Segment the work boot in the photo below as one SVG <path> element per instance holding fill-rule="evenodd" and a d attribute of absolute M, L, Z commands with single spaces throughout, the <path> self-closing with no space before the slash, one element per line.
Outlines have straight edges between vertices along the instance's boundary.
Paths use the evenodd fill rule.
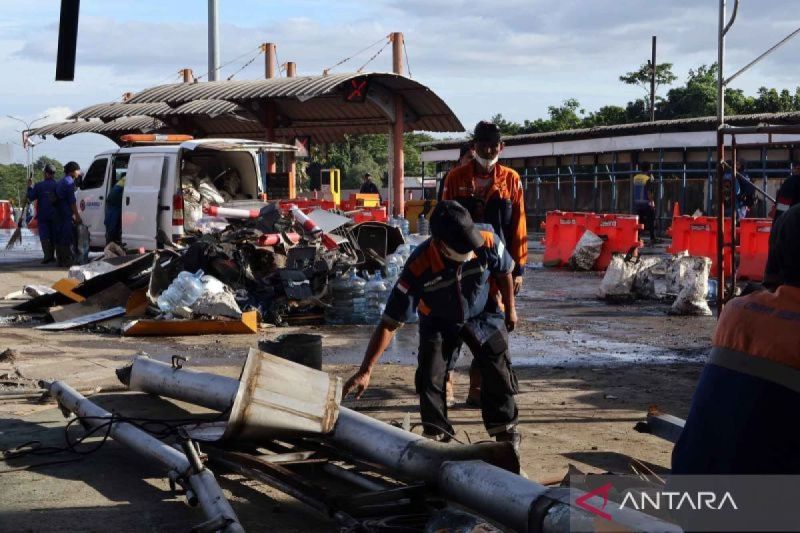
<path fill-rule="evenodd" d="M 482 377 L 479 368 L 473 363 L 470 369 L 469 374 L 470 382 L 468 395 L 466 399 L 466 406 L 474 408 L 481 408 L 481 387 Z"/>
<path fill-rule="evenodd" d="M 454 392 L 453 373 L 452 371 L 448 371 L 445 384 L 446 396 L 446 405 L 449 407 L 453 407 L 456 403 Z"/>
<path fill-rule="evenodd" d="M 498 442 L 511 442 L 515 451 L 519 456 L 522 438 L 522 434 L 515 427 L 513 429 L 499 433 L 495 434 L 495 440 Z"/>
<path fill-rule="evenodd" d="M 41 241 L 41 245 L 44 256 L 43 261 L 42 259 L 41 264 L 47 264 L 53 262 L 55 259 L 54 255 L 55 253 L 55 248 L 51 240 L 46 239 Z"/>

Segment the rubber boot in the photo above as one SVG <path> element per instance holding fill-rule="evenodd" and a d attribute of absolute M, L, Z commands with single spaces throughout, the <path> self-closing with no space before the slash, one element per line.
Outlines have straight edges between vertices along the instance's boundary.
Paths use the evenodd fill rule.
<path fill-rule="evenodd" d="M 43 261 L 42 259 L 41 264 L 47 264 L 53 262 L 55 259 L 54 255 L 55 253 L 55 248 L 53 243 L 50 239 L 46 239 L 41 241 L 41 245 L 44 256 Z"/>
<path fill-rule="evenodd" d="M 474 408 L 481 408 L 481 387 L 482 377 L 479 369 L 473 358 L 473 362 L 470 368 L 469 373 L 470 382 L 469 386 L 469 390 L 466 401 L 466 406 Z"/>

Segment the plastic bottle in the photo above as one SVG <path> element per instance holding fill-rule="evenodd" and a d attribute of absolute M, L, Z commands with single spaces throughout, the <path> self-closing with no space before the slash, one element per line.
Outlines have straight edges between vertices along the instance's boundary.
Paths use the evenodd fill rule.
<path fill-rule="evenodd" d="M 399 219 L 399 223 L 403 236 L 405 236 L 409 235 L 410 231 L 409 221 L 405 218 L 404 217 L 400 217 Z"/>
<path fill-rule="evenodd" d="M 344 275 L 333 280 L 330 284 L 332 296 L 331 307 L 326 309 L 326 322 L 333 324 L 360 324 L 365 322 L 366 301 L 365 296 L 365 289 L 366 281 L 356 275 L 355 269 L 351 269 Z"/>
<path fill-rule="evenodd" d="M 385 278 L 393 284 L 394 282 L 399 276 L 402 270 L 404 263 L 402 257 L 395 253 L 393 253 L 386 256 L 385 263 Z"/>
<path fill-rule="evenodd" d="M 177 307 L 187 307 L 192 305 L 203 293 L 203 284 L 200 278 L 204 275 L 202 270 L 198 270 L 195 274 L 185 271 L 180 272 L 165 291 L 163 291 L 157 300 L 157 305 L 162 312 L 169 313 L 173 312 Z"/>
<path fill-rule="evenodd" d="M 422 213 L 418 216 L 417 227 L 417 234 L 425 236 L 429 235 L 430 230 L 429 226 L 429 222 Z"/>
<path fill-rule="evenodd" d="M 386 300 L 388 297 L 388 291 L 386 282 L 382 278 L 380 272 L 376 272 L 376 274 L 369 278 L 365 285 L 365 297 L 366 301 L 365 322 L 368 324 L 377 324 L 380 320 L 383 314 Z"/>
<path fill-rule="evenodd" d="M 409 244 L 405 243 L 398 245 L 394 253 L 400 257 L 401 261 L 401 268 L 407 261 L 411 254 L 411 248 Z"/>

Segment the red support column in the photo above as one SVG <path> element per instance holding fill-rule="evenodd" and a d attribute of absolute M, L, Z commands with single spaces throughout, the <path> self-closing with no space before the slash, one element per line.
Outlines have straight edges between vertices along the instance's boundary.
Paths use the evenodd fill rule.
<path fill-rule="evenodd" d="M 404 104 L 402 96 L 395 95 L 395 121 L 392 128 L 393 143 L 393 170 L 392 174 L 393 186 L 393 213 L 397 216 L 404 216 L 404 141 L 403 137 L 404 129 Z M 393 73 L 403 75 L 403 33 L 394 31 L 391 35 L 393 55 Z"/>

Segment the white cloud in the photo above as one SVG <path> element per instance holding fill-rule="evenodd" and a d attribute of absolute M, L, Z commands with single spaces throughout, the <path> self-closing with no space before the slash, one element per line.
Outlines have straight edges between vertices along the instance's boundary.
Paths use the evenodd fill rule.
<path fill-rule="evenodd" d="M 679 0 L 664 2 L 633 0 L 507 0 L 501 3 L 478 3 L 473 0 L 375 0 L 369 3 L 342 0 L 333 13 L 331 3 L 306 0 L 290 2 L 225 4 L 221 10 L 222 61 L 256 50 L 261 41 L 277 42 L 279 62 L 296 61 L 299 74 L 315 74 L 395 30 L 404 30 L 412 75 L 444 98 L 468 129 L 478 120 L 499 113 L 513 120 L 533 119 L 545 115 L 547 107 L 576 96 L 588 112 L 608 103 L 622 105 L 641 94 L 638 88 L 621 85 L 617 77 L 649 59 L 651 34 L 658 35 L 659 60 L 672 62 L 682 81 L 689 68 L 716 61 L 716 3 Z M 46 18 L 25 17 L 20 6 L 0 27 L 0 55 L 8 72 L 14 72 L 14 81 L 0 81 L 2 112 L 32 116 L 58 105 L 75 110 L 95 103 L 119 99 L 122 93 L 178 79 L 178 69 L 189 66 L 199 75 L 206 71 L 206 27 L 201 16 L 186 17 L 186 3 L 137 1 L 137 12 L 92 8 L 81 15 L 76 80 L 73 84 L 53 82 L 58 12 L 47 2 L 30 0 L 49 14 Z M 742 3 L 737 21 L 728 38 L 729 69 L 739 68 L 800 23 L 792 2 L 776 0 Z M 799 82 L 794 65 L 800 46 L 799 38 L 740 78 L 735 85 L 752 94 L 761 85 L 794 88 Z M 377 50 L 376 46 L 335 69 L 339 72 L 356 70 Z M 263 57 L 259 57 L 237 76 L 238 80 L 263 76 Z M 390 46 L 367 68 L 386 72 L 391 69 Z M 93 150 L 99 143 L 90 136 L 77 136 L 74 150 Z M 250 56 L 244 57 L 222 70 L 222 79 L 237 70 Z M 0 143 L 8 139 L 8 129 L 0 119 Z M 48 152 L 64 142 L 47 142 L 41 149 Z M 158 19 L 141 15 L 149 7 L 158 13 Z"/>

